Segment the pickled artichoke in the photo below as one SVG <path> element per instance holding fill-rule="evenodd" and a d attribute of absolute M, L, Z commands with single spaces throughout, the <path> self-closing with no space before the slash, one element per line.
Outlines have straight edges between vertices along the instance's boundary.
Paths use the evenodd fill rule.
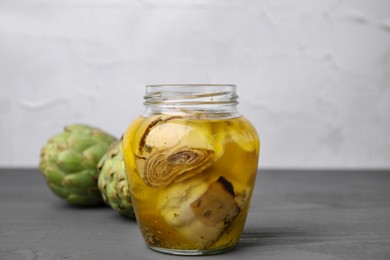
<path fill-rule="evenodd" d="M 221 156 L 223 152 L 222 145 L 218 143 L 214 143 L 210 125 L 206 124 L 200 124 L 195 121 L 189 121 L 177 120 L 179 116 L 171 117 L 164 115 L 152 118 L 144 123 L 140 128 L 139 145 L 138 153 L 136 153 L 136 164 L 138 172 L 148 186 L 161 188 L 166 186 L 173 182 L 180 182 L 200 173 L 209 167 L 217 157 Z"/>
<path fill-rule="evenodd" d="M 245 194 L 235 194 L 233 186 L 230 182 L 223 177 L 220 177 L 209 185 L 201 181 L 197 182 L 193 181 L 187 184 L 175 184 L 160 195 L 160 211 L 166 222 L 173 227 L 186 238 L 199 244 L 204 248 L 206 248 L 214 243 L 229 226 L 232 221 L 234 220 L 241 210 L 246 198 Z"/>
<path fill-rule="evenodd" d="M 51 138 L 42 149 L 41 154 L 39 167 L 46 179 L 49 187 L 55 194 L 71 203 L 76 205 L 87 206 L 96 205 L 102 203 L 102 198 L 97 186 L 98 176 L 98 172 L 96 167 L 98 162 L 105 153 L 111 143 L 116 140 L 113 136 L 99 129 L 85 125 L 70 125 L 65 127 L 63 132 Z"/>
<path fill-rule="evenodd" d="M 122 140 L 118 140 L 112 144 L 104 156 L 102 157 L 97 166 L 100 173 L 98 181 L 98 187 L 106 204 L 122 215 L 126 216 L 130 218 L 134 218 L 134 212 L 132 204 L 131 197 L 126 176 L 125 167 L 124 163 L 123 158 Z"/>

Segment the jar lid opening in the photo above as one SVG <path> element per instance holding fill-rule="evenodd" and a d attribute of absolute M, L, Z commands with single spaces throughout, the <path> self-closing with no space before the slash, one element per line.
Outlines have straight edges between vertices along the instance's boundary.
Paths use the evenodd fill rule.
<path fill-rule="evenodd" d="M 232 84 L 162 84 L 158 85 L 146 85 L 146 92 L 144 97 L 145 101 L 144 104 L 147 106 L 159 105 L 160 106 L 172 106 L 205 105 L 236 105 L 238 97 L 236 93 L 236 85 Z"/>

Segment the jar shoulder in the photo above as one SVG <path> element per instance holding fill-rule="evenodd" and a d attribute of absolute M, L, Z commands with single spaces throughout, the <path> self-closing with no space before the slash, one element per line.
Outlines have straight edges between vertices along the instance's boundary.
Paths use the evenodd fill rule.
<path fill-rule="evenodd" d="M 193 130 L 210 132 L 212 135 L 216 135 L 227 132 L 232 134 L 236 132 L 251 138 L 258 146 L 260 141 L 259 136 L 255 127 L 246 117 L 241 115 L 239 116 L 228 118 L 219 118 L 217 119 L 213 118 L 209 119 L 205 118 L 188 117 L 180 115 L 162 114 L 146 116 L 140 116 L 133 121 L 125 132 L 125 139 L 129 142 L 136 139 L 138 143 L 143 141 L 148 135 L 156 133 L 167 136 L 174 135 L 175 132 L 177 137 L 178 137 L 182 134 L 186 133 L 192 129 Z M 156 129 L 160 129 L 157 132 Z"/>

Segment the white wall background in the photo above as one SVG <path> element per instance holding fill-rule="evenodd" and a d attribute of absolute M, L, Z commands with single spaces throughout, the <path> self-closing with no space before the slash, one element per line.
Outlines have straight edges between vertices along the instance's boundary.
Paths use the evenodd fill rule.
<path fill-rule="evenodd" d="M 40 150 L 49 137 L 61 131 L 64 125 L 78 122 L 94 125 L 120 136 L 130 122 L 143 111 L 142 99 L 145 84 L 172 83 L 237 83 L 240 97 L 239 110 L 255 124 L 262 138 L 261 168 L 390 168 L 390 0 L 301 0 L 297 1 L 283 0 L 258 1 L 254 0 L 70 0 L 0 0 L 0 167 L 37 167 Z"/>

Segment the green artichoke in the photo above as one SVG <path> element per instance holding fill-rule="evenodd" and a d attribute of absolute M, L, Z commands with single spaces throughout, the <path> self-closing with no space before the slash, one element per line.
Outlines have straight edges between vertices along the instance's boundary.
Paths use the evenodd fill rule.
<path fill-rule="evenodd" d="M 116 211 L 123 215 L 134 219 L 134 213 L 129 189 L 128 184 L 126 177 L 125 167 L 123 159 L 122 139 L 113 143 L 106 153 L 99 162 L 98 167 L 100 173 L 98 181 L 98 187 L 100 191 L 105 202 Z"/>
<path fill-rule="evenodd" d="M 70 125 L 65 127 L 63 132 L 51 138 L 42 149 L 39 168 L 46 178 L 48 186 L 55 194 L 73 204 L 83 206 L 92 206 L 102 203 L 102 197 L 97 187 L 98 175 L 97 165 L 99 161 L 105 153 L 110 145 L 116 138 L 109 134 L 99 129 L 90 126 L 76 124 L 78 125 Z"/>

